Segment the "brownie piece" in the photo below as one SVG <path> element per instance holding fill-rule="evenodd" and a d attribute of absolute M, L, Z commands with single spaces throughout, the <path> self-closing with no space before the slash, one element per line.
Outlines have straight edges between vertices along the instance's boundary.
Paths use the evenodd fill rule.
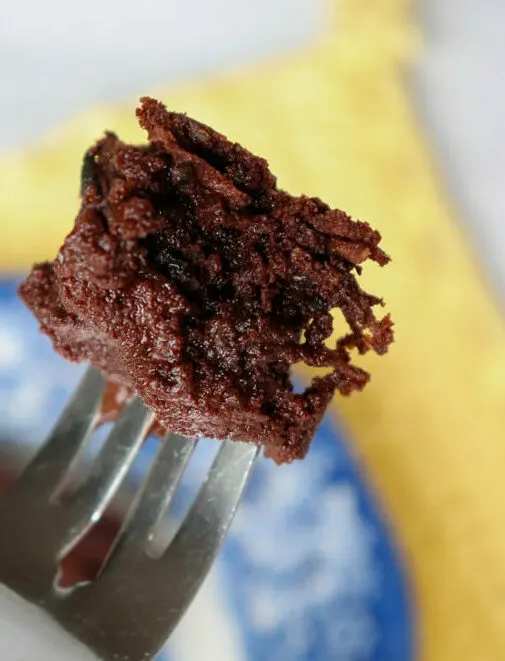
<path fill-rule="evenodd" d="M 267 454 L 280 463 L 303 457 L 335 389 L 346 395 L 364 387 L 370 375 L 351 363 L 351 351 L 385 353 L 392 340 L 391 318 L 376 319 L 372 309 L 382 300 L 361 290 L 356 277 L 367 258 L 384 265 L 390 259 L 378 246 L 381 236 L 366 223 L 354 221 L 344 211 L 334 210 L 317 198 L 295 197 L 279 189 L 266 161 L 186 115 L 167 111 L 161 103 L 144 97 L 136 114 L 150 141 L 146 146 L 126 145 L 110 132 L 86 153 L 82 172 L 81 207 L 74 226 L 54 261 L 36 265 L 19 292 L 60 354 L 72 361 L 89 360 L 124 391 L 138 393 L 155 412 L 160 426 L 187 435 L 243 440 L 264 444 Z M 294 392 L 290 368 L 297 363 L 326 368 L 327 374 L 315 378 L 303 392 Z M 332 343 L 332 308 L 341 308 L 350 332 Z"/>

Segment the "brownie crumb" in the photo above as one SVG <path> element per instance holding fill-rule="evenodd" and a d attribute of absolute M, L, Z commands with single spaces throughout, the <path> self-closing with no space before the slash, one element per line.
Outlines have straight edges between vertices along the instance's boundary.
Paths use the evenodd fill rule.
<path fill-rule="evenodd" d="M 72 361 L 91 360 L 121 392 L 121 402 L 135 391 L 155 411 L 159 425 L 182 434 L 259 442 L 278 463 L 303 457 L 334 391 L 347 395 L 364 387 L 370 376 L 351 362 L 351 351 L 385 353 L 393 339 L 391 317 L 376 318 L 373 310 L 382 300 L 361 290 L 357 278 L 366 259 L 385 265 L 390 259 L 379 247 L 381 235 L 364 222 L 355 221 L 316 198 L 296 197 L 278 189 L 267 162 L 205 125 L 179 113 L 169 112 L 160 102 L 144 97 L 136 114 L 150 141 L 145 146 L 123 144 L 114 133 L 108 133 L 85 154 L 81 184 L 81 210 L 55 261 L 36 265 L 19 292 L 60 354 Z M 325 376 L 316 377 L 303 393 L 294 393 L 290 369 L 299 362 L 329 370 Z M 350 332 L 330 344 L 334 308 L 341 309 Z"/>

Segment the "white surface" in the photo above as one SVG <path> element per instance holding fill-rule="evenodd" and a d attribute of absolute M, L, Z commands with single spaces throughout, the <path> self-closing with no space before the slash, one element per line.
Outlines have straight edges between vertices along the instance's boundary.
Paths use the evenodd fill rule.
<path fill-rule="evenodd" d="M 0 584 L 0 659 L 4 660 L 8 651 L 8 661 L 82 661 L 100 661 L 96 656 L 74 641 L 45 614 L 35 607 L 25 602 L 5 587 Z M 201 658 L 207 661 L 239 661 L 244 658 L 241 642 L 230 620 L 226 615 L 226 608 L 217 573 L 213 571 L 209 576 L 192 604 L 189 612 L 171 639 L 171 656 L 178 661 L 194 661 Z"/>
<path fill-rule="evenodd" d="M 195 77 L 217 70 L 224 70 L 310 41 L 322 26 L 322 0 L 176 0 L 86 0 L 82 3 L 63 0 L 0 0 L 0 147 L 14 145 L 34 139 L 42 131 L 66 118 L 78 109 L 100 102 L 138 96 L 158 85 L 182 78 Z"/>
<path fill-rule="evenodd" d="M 426 36 L 421 59 L 414 78 L 417 100 L 442 161 L 443 173 L 455 204 L 468 223 L 474 238 L 481 248 L 482 259 L 496 285 L 505 293 L 505 195 L 503 191 L 505 179 L 505 86 L 503 82 L 503 67 L 505 63 L 505 2 L 501 0 L 424 0 L 419 3 L 419 13 Z"/>
<path fill-rule="evenodd" d="M 192 603 L 188 612 L 175 631 L 170 640 L 169 650 L 172 657 L 177 661 L 242 661 L 245 657 L 241 639 L 232 619 L 227 614 L 227 605 L 220 581 L 219 567 L 215 567 L 209 575 Z"/>
<path fill-rule="evenodd" d="M 56 626 L 54 622 L 45 614 L 35 607 L 25 602 L 16 595 L 6 588 L 0 585 L 0 611 L 2 618 L 0 633 L 0 659 L 7 661 L 67 661 L 99 661 L 97 657 Z"/>

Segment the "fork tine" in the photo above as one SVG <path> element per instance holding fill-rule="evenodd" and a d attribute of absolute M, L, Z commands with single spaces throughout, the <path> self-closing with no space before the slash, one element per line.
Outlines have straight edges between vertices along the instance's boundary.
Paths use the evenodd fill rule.
<path fill-rule="evenodd" d="M 137 506 L 125 524 L 126 535 L 129 542 L 136 540 L 149 542 L 156 526 L 170 505 L 185 468 L 196 446 L 196 440 L 177 434 L 170 433 L 166 435 L 152 467 L 148 475 Z"/>
<path fill-rule="evenodd" d="M 165 573 L 171 577 L 175 568 L 178 576 L 183 576 L 185 580 L 177 580 L 178 594 L 173 596 L 176 602 L 176 606 L 182 613 L 191 600 L 205 576 L 225 537 L 236 511 L 259 450 L 258 446 L 248 443 L 224 441 L 186 517 L 160 561 L 163 565 L 162 577 Z"/>
<path fill-rule="evenodd" d="M 97 421 L 105 387 L 105 380 L 97 369 L 89 367 L 80 383 L 50 434 L 39 451 L 24 471 L 21 482 L 24 488 L 37 488 L 39 496 L 49 498 L 84 446 L 94 428 Z"/>
<path fill-rule="evenodd" d="M 139 449 L 154 419 L 154 415 L 144 404 L 140 398 L 136 397 L 122 410 L 103 447 L 91 467 L 90 476 L 72 500 L 70 507 L 72 512 L 71 517 L 72 523 L 68 539 L 62 554 L 72 546 L 86 533 L 89 528 L 101 515 L 113 497 L 132 464 Z"/>
<path fill-rule="evenodd" d="M 197 441 L 184 436 L 172 433 L 168 433 L 164 438 L 138 496 L 131 508 L 121 530 L 115 541 L 114 546 L 110 551 L 109 556 L 114 552 L 114 548 L 119 544 L 125 553 L 135 552 L 140 548 L 145 551 L 157 525 L 169 507 L 186 466 L 195 448 Z"/>

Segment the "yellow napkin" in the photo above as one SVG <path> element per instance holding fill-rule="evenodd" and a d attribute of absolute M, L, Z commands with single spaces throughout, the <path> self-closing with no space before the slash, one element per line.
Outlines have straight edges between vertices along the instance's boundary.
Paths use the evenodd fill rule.
<path fill-rule="evenodd" d="M 341 0 L 332 34 L 298 55 L 218 80 L 163 90 L 145 90 L 160 98 L 171 108 L 186 111 L 268 158 L 282 188 L 316 195 L 379 228 L 394 262 L 384 270 L 367 267 L 363 279 L 370 290 L 383 294 L 395 321 L 397 341 L 386 358 L 367 357 L 363 362 L 374 375 L 364 394 L 336 400 L 334 405 L 353 439 L 355 450 L 390 520 L 409 567 L 419 618 L 420 658 L 429 661 L 503 661 L 505 653 L 505 327 L 473 263 L 473 257 L 434 174 L 432 162 L 403 81 L 404 68 L 412 57 L 418 36 L 412 25 L 408 0 Z M 83 150 L 108 127 L 125 139 L 144 140 L 134 121 L 133 101 L 123 108 L 100 108 L 78 117 L 29 151 L 6 154 L 0 160 L 0 223 L 1 227 L 0 264 L 7 269 L 26 269 L 33 260 L 53 257 L 77 210 L 78 170 Z"/>

